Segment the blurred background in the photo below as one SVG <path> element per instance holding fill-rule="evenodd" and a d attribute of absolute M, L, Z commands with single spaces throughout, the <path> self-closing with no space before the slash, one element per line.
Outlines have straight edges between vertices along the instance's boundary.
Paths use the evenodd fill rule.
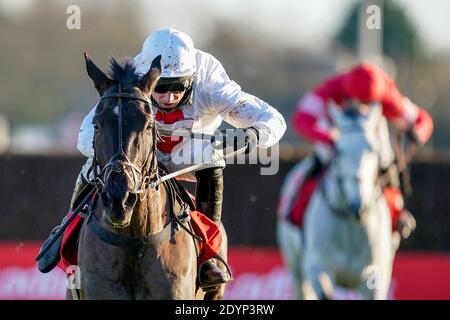
<path fill-rule="evenodd" d="M 229 240 L 236 250 L 230 254 L 239 278 L 230 286 L 228 298 L 292 299 L 289 279 L 276 248 L 274 232 L 279 188 L 288 170 L 308 152 L 308 144 L 297 137 L 288 123 L 299 97 L 326 78 L 355 64 L 362 55 L 364 35 L 359 32 L 360 1 L 304 0 L 232 0 L 112 1 L 0 0 L 0 212 L 0 298 L 61 298 L 60 287 L 64 273 L 57 271 L 42 276 L 34 269 L 32 259 L 41 242 L 66 211 L 75 179 L 83 161 L 75 146 L 81 121 L 98 100 L 97 93 L 86 73 L 82 53 L 87 51 L 102 69 L 106 69 L 109 57 L 132 57 L 139 53 L 143 42 L 152 31 L 161 28 L 172 27 L 190 34 L 198 48 L 212 54 L 221 61 L 230 77 L 242 86 L 243 90 L 258 96 L 278 109 L 285 117 L 288 129 L 280 144 L 280 170 L 277 176 L 259 176 L 257 167 L 231 166 L 227 168 L 224 215 L 224 222 L 229 232 Z M 448 0 L 387 0 L 377 2 L 383 9 L 383 27 L 378 37 L 377 52 L 382 54 L 384 68 L 396 81 L 401 92 L 431 113 L 435 127 L 432 139 L 419 150 L 411 170 L 414 193 L 407 203 L 419 223 L 416 233 L 402 243 L 403 261 L 394 271 L 392 298 L 450 298 L 450 271 L 450 242 L 449 227 L 450 153 L 450 25 L 447 20 L 450 4 Z M 80 9 L 80 28 L 70 29 L 68 25 L 73 4 Z M 238 261 L 241 255 L 254 257 L 255 270 L 248 270 Z M 436 269 L 443 271 L 433 280 L 426 278 Z M 261 221 L 261 229 L 255 232 L 254 220 Z M 232 186 L 239 181 L 241 189 L 233 190 Z M 256 183 L 261 187 L 253 191 Z"/>

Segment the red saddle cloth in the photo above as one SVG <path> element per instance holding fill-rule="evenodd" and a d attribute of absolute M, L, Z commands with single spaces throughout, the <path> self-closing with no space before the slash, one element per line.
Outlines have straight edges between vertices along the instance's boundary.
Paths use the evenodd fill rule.
<path fill-rule="evenodd" d="M 198 211 L 190 211 L 190 215 L 193 229 L 195 234 L 205 240 L 197 242 L 199 245 L 199 252 L 198 263 L 200 264 L 217 255 L 220 251 L 222 240 L 222 236 L 218 226 L 210 219 Z M 61 256 L 61 259 L 58 265 L 65 272 L 70 265 L 77 265 L 78 251 L 78 236 L 82 226 L 84 218 L 78 214 L 68 226 L 64 233 L 60 252 Z M 182 228 L 179 232 L 185 232 Z"/>
<path fill-rule="evenodd" d="M 319 177 L 309 178 L 303 183 L 299 191 L 297 196 L 294 201 L 290 212 L 288 216 L 289 221 L 295 225 L 301 228 L 303 227 L 303 222 L 306 209 L 309 203 L 309 201 L 317 185 L 320 180 L 320 174 Z"/>
<path fill-rule="evenodd" d="M 84 218 L 78 214 L 71 223 L 67 227 L 63 234 L 63 238 L 61 247 L 60 252 L 61 258 L 58 266 L 65 272 L 70 265 L 77 265 L 78 251 L 78 236 L 82 226 Z M 72 213 L 69 213 L 68 216 L 69 218 Z"/>
<path fill-rule="evenodd" d="M 308 205 L 311 197 L 316 188 L 319 181 L 322 175 L 318 175 L 320 176 L 313 178 L 309 178 L 303 183 L 295 200 L 293 203 L 291 210 L 288 216 L 289 221 L 300 228 L 304 227 L 303 226 L 305 212 Z M 403 200 L 401 192 L 398 188 L 388 187 L 384 189 L 384 195 L 391 213 L 392 225 L 392 231 L 396 231 L 399 215 L 402 209 L 401 203 Z"/>

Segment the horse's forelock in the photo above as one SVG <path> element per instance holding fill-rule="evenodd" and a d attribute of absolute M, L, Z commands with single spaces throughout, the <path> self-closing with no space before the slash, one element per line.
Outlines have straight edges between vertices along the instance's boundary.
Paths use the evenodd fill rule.
<path fill-rule="evenodd" d="M 111 72 L 110 77 L 119 83 L 124 87 L 130 87 L 139 81 L 140 77 L 137 73 L 133 60 L 129 58 L 124 59 L 123 61 L 119 62 L 113 57 L 111 57 L 110 62 L 110 68 Z"/>

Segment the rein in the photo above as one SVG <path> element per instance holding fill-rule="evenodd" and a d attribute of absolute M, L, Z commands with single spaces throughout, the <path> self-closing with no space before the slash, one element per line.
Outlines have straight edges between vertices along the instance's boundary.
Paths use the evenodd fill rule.
<path fill-rule="evenodd" d="M 411 196 L 413 190 L 411 185 L 409 167 L 417 150 L 417 144 L 410 140 L 405 150 L 403 146 L 402 140 L 403 136 L 401 131 L 397 131 L 395 137 L 395 144 L 394 148 L 396 157 L 396 163 L 398 172 L 400 176 L 401 182 L 401 187 L 403 192 L 406 197 Z"/>

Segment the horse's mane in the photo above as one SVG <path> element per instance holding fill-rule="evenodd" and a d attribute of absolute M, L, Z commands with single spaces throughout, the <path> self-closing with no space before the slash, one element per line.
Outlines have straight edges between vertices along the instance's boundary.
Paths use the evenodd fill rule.
<path fill-rule="evenodd" d="M 122 62 L 118 62 L 114 57 L 110 57 L 110 75 L 111 79 L 116 81 L 124 87 L 132 86 L 140 80 L 140 75 L 136 71 L 136 69 L 133 60 L 129 58 L 124 59 Z"/>

